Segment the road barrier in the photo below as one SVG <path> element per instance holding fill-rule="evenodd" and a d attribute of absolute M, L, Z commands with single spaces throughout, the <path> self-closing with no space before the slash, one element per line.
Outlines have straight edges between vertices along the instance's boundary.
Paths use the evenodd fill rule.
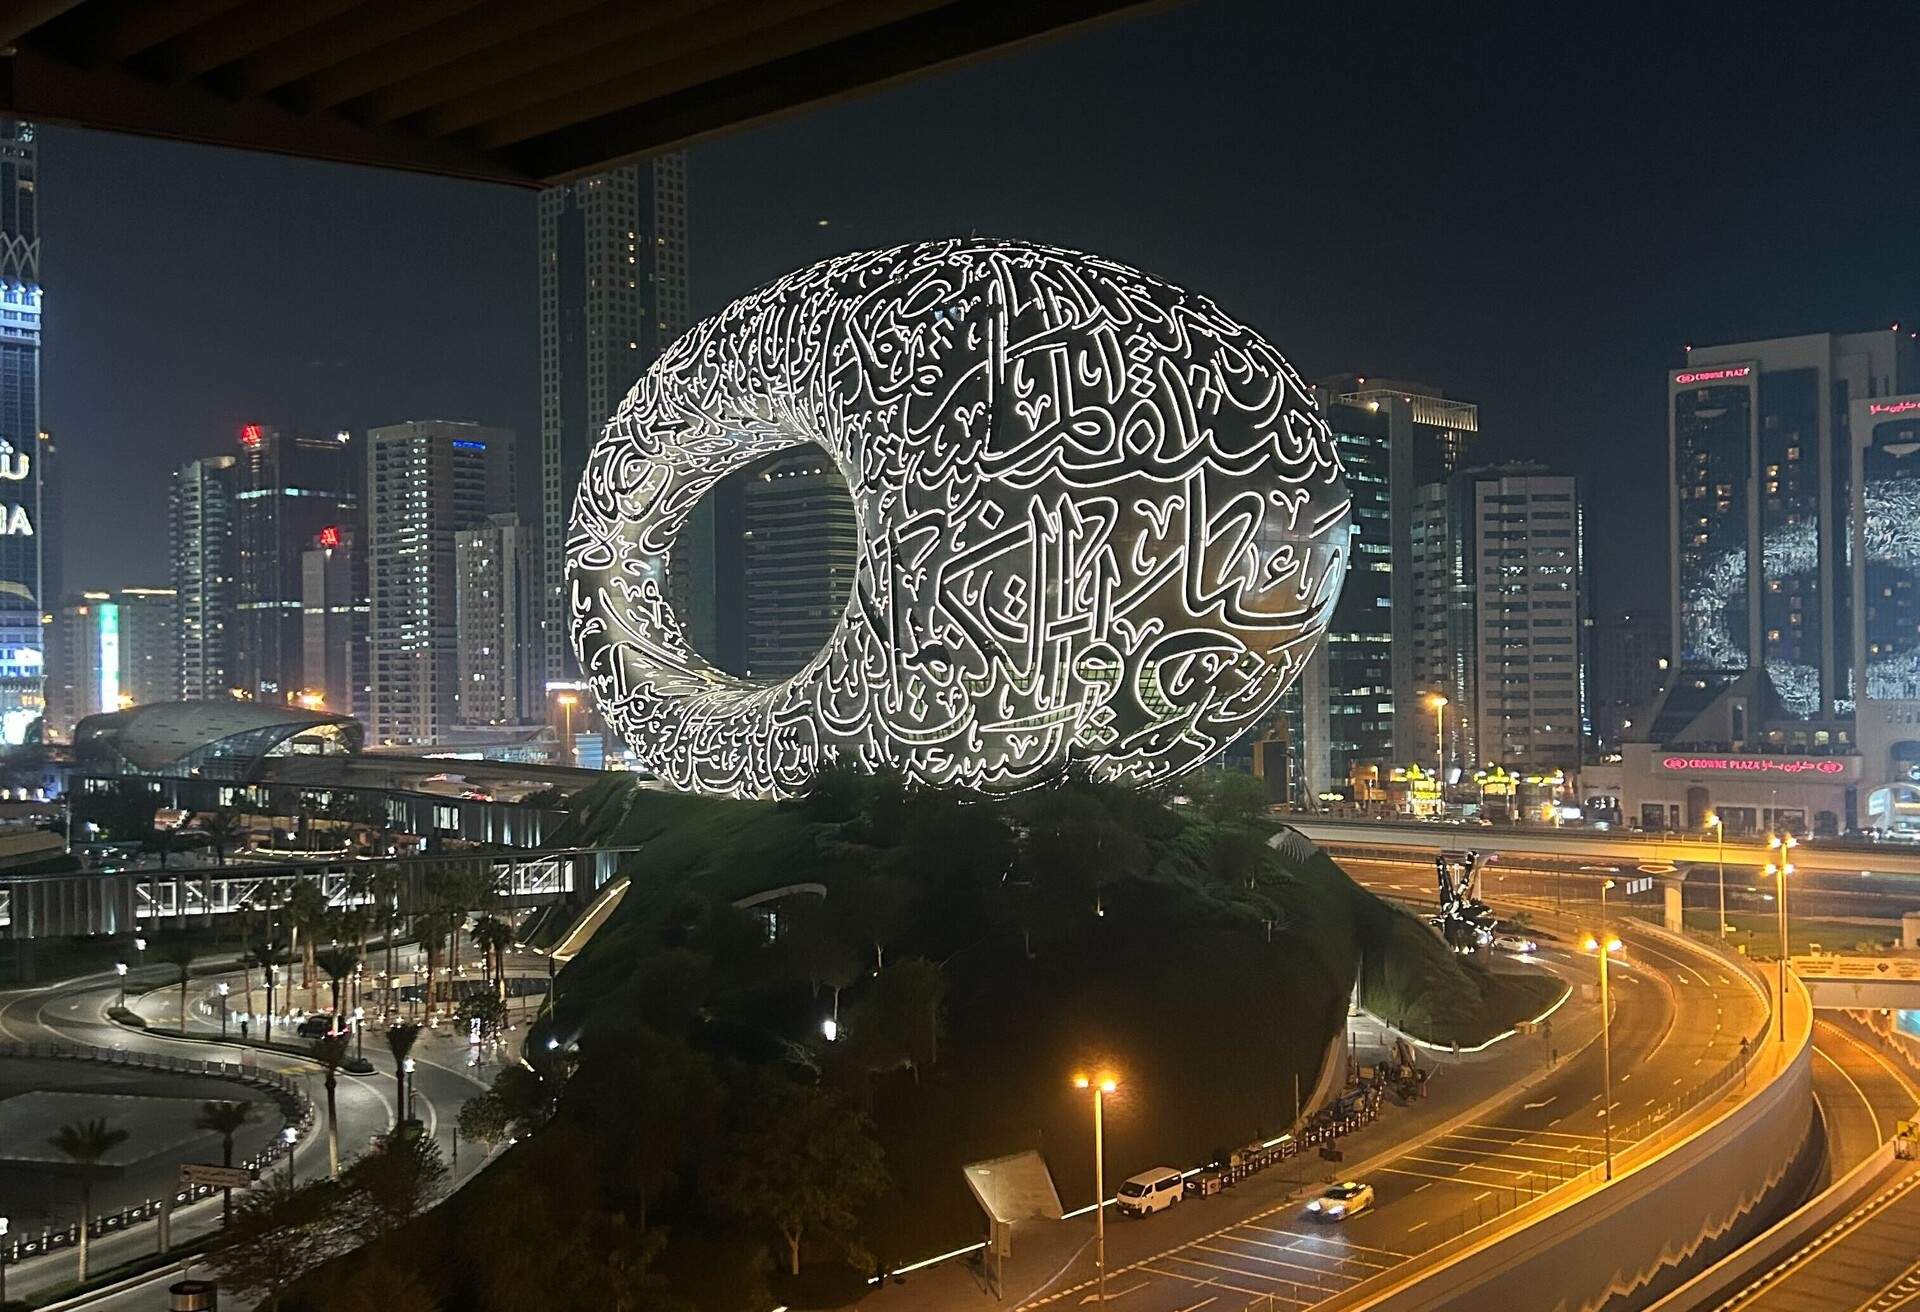
<path fill-rule="evenodd" d="M 54 1040 L 42 1042 L 0 1042 L 0 1058 L 81 1060 L 125 1068 L 229 1080 L 268 1091 L 282 1110 L 285 1126 L 296 1130 L 296 1142 L 313 1126 L 316 1109 L 297 1081 L 284 1073 L 261 1069 L 252 1064 L 197 1059 Z M 96 1217 L 88 1234 L 95 1239 L 159 1217 L 163 1205 L 182 1206 L 217 1195 L 222 1191 L 209 1186 L 181 1186 L 167 1199 L 149 1199 Z M 79 1223 L 57 1228 L 44 1226 L 38 1234 L 13 1234 L 0 1249 L 0 1262 L 10 1264 L 78 1244 Z M 266 1147 L 237 1163 L 257 1177 L 292 1149 L 281 1134 L 275 1134 Z"/>

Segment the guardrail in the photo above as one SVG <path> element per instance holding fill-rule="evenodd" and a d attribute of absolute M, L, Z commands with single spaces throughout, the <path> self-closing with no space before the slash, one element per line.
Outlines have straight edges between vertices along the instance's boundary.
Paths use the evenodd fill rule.
<path fill-rule="evenodd" d="M 287 1074 L 246 1064 L 146 1053 L 56 1040 L 41 1042 L 0 1041 L 0 1058 L 85 1060 L 125 1068 L 226 1079 L 268 1090 L 282 1109 L 285 1125 L 296 1130 L 296 1143 L 314 1124 L 315 1108 L 298 1083 Z M 96 1239 L 158 1217 L 164 1206 L 182 1206 L 214 1196 L 222 1191 L 210 1186 L 183 1186 L 164 1199 L 150 1199 L 95 1217 L 88 1234 Z M 62 1227 L 45 1227 L 36 1235 L 15 1234 L 0 1249 L 0 1263 L 10 1264 L 78 1244 L 80 1228 L 78 1222 Z M 236 1163 L 258 1177 L 293 1148 L 277 1133 L 265 1148 Z"/>

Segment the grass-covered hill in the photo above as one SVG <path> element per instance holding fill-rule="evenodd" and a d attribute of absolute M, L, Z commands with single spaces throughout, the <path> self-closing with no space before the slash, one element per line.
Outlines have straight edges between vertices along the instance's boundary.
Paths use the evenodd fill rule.
<path fill-rule="evenodd" d="M 1043 1151 L 1069 1207 L 1092 1197 L 1087 1105 L 1069 1084 L 1075 1070 L 1109 1067 L 1122 1081 L 1107 1118 L 1109 1168 L 1122 1175 L 1159 1163 L 1189 1164 L 1218 1147 L 1284 1128 L 1315 1081 L 1353 983 L 1430 1038 L 1471 1042 L 1540 1007 L 1540 989 L 1482 975 L 1450 953 L 1421 922 L 1358 888 L 1322 853 L 1288 857 L 1269 844 L 1259 801 L 1231 778 L 1202 784 L 1190 804 L 1079 783 L 998 802 L 904 788 L 896 780 L 832 772 L 795 804 L 743 803 L 656 792 L 613 777 L 577 796 L 561 844 L 641 845 L 626 867 L 632 887 L 610 920 L 560 975 L 552 1023 L 528 1048 L 568 1060 L 537 1075 L 519 1071 L 469 1117 L 474 1133 L 521 1136 L 505 1159 L 407 1232 L 407 1251 L 439 1306 L 504 1306 L 524 1286 L 490 1236 L 506 1213 L 575 1269 L 611 1245 L 659 1298 L 720 1310 L 819 1301 L 858 1288 L 848 1263 L 897 1265 L 978 1238 L 983 1221 L 960 1177 L 963 1163 L 1032 1147 Z M 543 1307 L 598 1306 L 607 1288 L 543 1287 Z M 823 886 L 744 913 L 736 900 L 794 884 Z M 771 1268 L 801 1262 L 799 1281 Z M 837 1039 L 821 1031 L 837 1008 Z"/>

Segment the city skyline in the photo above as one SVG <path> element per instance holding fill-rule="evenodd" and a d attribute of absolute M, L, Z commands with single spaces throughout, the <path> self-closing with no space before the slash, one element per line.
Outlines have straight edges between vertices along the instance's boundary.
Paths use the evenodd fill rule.
<path fill-rule="evenodd" d="M 1425 379 L 1481 405 L 1491 459 L 1565 457 L 1592 497 L 1596 606 L 1659 605 L 1665 542 L 1634 530 L 1635 467 L 1662 468 L 1666 436 L 1656 372 L 1682 366 L 1685 346 L 1823 331 L 1884 329 L 1920 300 L 1920 275 L 1878 258 L 1911 182 L 1878 174 L 1887 132 L 1822 127 L 1797 79 L 1760 96 L 1761 74 L 1796 58 L 1766 16 L 1700 50 L 1651 49 L 1624 68 L 1626 34 L 1597 33 L 1591 59 L 1557 72 L 1538 58 L 1557 46 L 1546 17 L 1395 16 L 1394 38 L 1342 53 L 1362 18 L 1266 15 L 1253 5 L 1192 3 L 695 147 L 689 155 L 691 309 L 695 319 L 784 271 L 830 253 L 971 230 L 1071 243 L 1219 291 L 1224 308 L 1271 335 L 1311 376 L 1351 369 Z M 539 432 L 535 193 L 46 128 L 41 201 L 56 268 L 61 248 L 101 253 L 63 266 L 49 299 L 46 425 L 83 458 L 99 452 L 98 487 L 129 513 L 74 537 L 71 586 L 102 588 L 166 582 L 140 544 L 164 525 L 134 491 L 156 472 L 223 449 L 239 423 L 351 430 L 441 416 Z M 1158 115 L 1117 93 L 1154 60 L 1177 72 L 1209 65 L 1228 115 L 1267 93 L 1252 64 L 1281 37 L 1317 56 L 1289 69 L 1281 128 L 1270 134 L 1195 132 L 1193 114 Z M 1773 132 L 1779 150 L 1674 189 L 1670 201 L 1616 192 L 1625 179 L 1694 169 L 1700 136 L 1735 123 Z M 1807 224 L 1811 196 L 1781 186 L 1813 159 L 1822 177 L 1873 176 L 1878 191 L 1841 226 Z M 1429 70 L 1457 57 L 1463 68 L 1500 60 L 1503 77 L 1438 105 L 1421 93 Z M 1032 112 L 1044 111 L 1077 148 L 1059 159 L 1003 147 Z M 1118 166 L 1133 151 L 1184 160 L 1182 186 L 1138 189 Z M 1864 101 L 1893 93 L 1869 75 L 1889 42 L 1857 51 L 1848 94 Z M 1370 94 L 1364 104 L 1337 92 L 1364 58 Z M 1552 102 L 1551 122 L 1522 113 L 1531 96 Z M 1432 206 L 1445 222 L 1403 223 Z M 106 360 L 122 386 L 97 386 Z"/>

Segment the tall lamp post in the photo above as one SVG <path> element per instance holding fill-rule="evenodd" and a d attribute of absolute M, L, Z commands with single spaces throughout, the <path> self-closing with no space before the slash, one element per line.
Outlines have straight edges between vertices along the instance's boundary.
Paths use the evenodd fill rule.
<path fill-rule="evenodd" d="M 563 733 L 565 756 L 565 763 L 570 766 L 577 764 L 571 725 L 572 710 L 577 701 L 577 696 L 571 692 L 561 692 L 556 699 L 563 710 Z"/>
<path fill-rule="evenodd" d="M 1705 824 L 1716 832 L 1717 848 L 1719 914 L 1718 937 L 1724 941 L 1727 932 L 1724 844 L 1724 819 L 1715 811 L 1706 817 Z"/>
<path fill-rule="evenodd" d="M 1584 943 L 1585 950 L 1596 954 L 1599 962 L 1600 998 L 1602 1014 L 1603 1070 L 1603 1122 L 1604 1176 L 1609 1182 L 1613 1177 L 1613 1144 L 1611 1130 L 1611 1083 L 1609 957 L 1621 950 L 1621 940 L 1603 930 L 1601 936 L 1589 936 Z"/>
<path fill-rule="evenodd" d="M 1106 1302 L 1106 1262 L 1105 1258 L 1103 1098 L 1117 1089 L 1117 1080 L 1110 1074 L 1103 1073 L 1096 1076 L 1078 1074 L 1072 1079 L 1075 1089 L 1092 1089 L 1094 1138 L 1096 1245 L 1097 1301 Z"/>
<path fill-rule="evenodd" d="M 1789 854 L 1798 841 L 1790 834 L 1774 834 L 1769 841 L 1769 847 L 1779 853 L 1778 859 L 1767 866 L 1767 873 L 1775 877 L 1779 945 L 1776 990 L 1777 1039 L 1784 1043 L 1786 1037 L 1784 1012 L 1785 986 L 1789 946 L 1787 897 L 1785 891 L 1785 878 L 1794 871 Z"/>
<path fill-rule="evenodd" d="M 128 971 L 128 965 L 124 962 L 116 962 L 115 970 L 119 980 L 119 1008 L 124 1010 L 126 1003 L 126 979 Z"/>
<path fill-rule="evenodd" d="M 216 991 L 220 1001 L 221 1035 L 223 1040 L 227 1039 L 228 1029 L 228 1007 L 227 1000 L 230 990 L 230 984 L 224 980 L 216 983 Z"/>

